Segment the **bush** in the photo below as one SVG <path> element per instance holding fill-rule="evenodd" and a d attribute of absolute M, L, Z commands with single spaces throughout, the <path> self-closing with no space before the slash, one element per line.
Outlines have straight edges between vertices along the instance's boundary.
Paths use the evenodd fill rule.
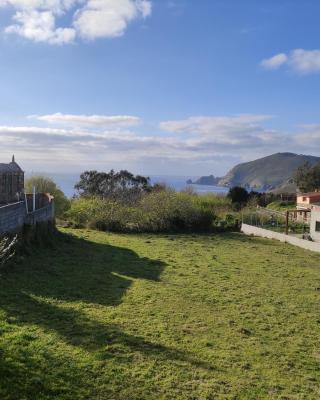
<path fill-rule="evenodd" d="M 89 198 L 79 198 L 72 201 L 71 208 L 67 213 L 67 218 L 77 226 L 86 226 L 90 228 L 107 231 L 126 232 L 154 232 L 183 231 L 187 232 L 196 231 L 204 231 L 213 230 L 221 222 L 221 218 L 218 213 L 230 211 L 230 202 L 228 199 L 214 195 L 202 196 L 192 193 L 184 192 L 177 193 L 169 189 L 147 193 L 133 205 L 117 200 L 111 199 Z M 230 218 L 226 224 L 229 228 L 232 224 Z"/>
<path fill-rule="evenodd" d="M 231 188 L 230 189 L 227 196 L 230 198 L 233 204 L 245 205 L 247 202 L 249 198 L 249 194 L 247 190 L 244 188 L 239 186 L 235 186 Z"/>
<path fill-rule="evenodd" d="M 269 209 L 279 211 L 284 211 L 288 210 L 293 209 L 296 207 L 296 203 L 295 202 L 281 201 L 275 201 L 273 202 L 268 204 L 267 207 Z"/>

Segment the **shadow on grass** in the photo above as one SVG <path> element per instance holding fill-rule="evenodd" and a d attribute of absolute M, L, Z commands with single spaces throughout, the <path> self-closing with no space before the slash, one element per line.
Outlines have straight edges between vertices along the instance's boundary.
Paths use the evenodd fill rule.
<path fill-rule="evenodd" d="M 84 313 L 79 312 L 71 308 L 63 308 L 54 304 L 47 303 L 35 298 L 22 294 L 21 300 L 24 305 L 19 314 L 14 315 L 16 324 L 34 324 L 39 325 L 47 331 L 56 333 L 63 340 L 70 345 L 80 347 L 89 352 L 96 352 L 102 359 L 117 358 L 118 356 L 117 349 L 121 349 L 121 355 L 125 349 L 129 353 L 135 352 L 144 353 L 149 356 L 153 356 L 165 360 L 177 360 L 193 364 L 198 367 L 208 369 L 212 369 L 210 364 L 197 360 L 191 356 L 174 349 L 155 343 L 146 340 L 142 337 L 128 334 L 120 330 L 117 325 L 100 323 L 87 317 Z M 27 311 L 33 309 L 32 314 Z M 113 351 L 109 351 L 112 347 Z"/>
<path fill-rule="evenodd" d="M 191 364 L 199 368 L 213 369 L 208 363 L 197 360 L 192 355 L 146 340 L 142 337 L 131 335 L 122 331 L 118 326 L 103 321 L 103 306 L 118 306 L 135 279 L 158 282 L 165 266 L 162 262 L 139 257 L 136 253 L 128 249 L 86 241 L 81 239 L 64 237 L 57 242 L 57 249 L 41 250 L 18 265 L 7 271 L 0 278 L 0 310 L 12 330 L 23 330 L 38 326 L 47 333 L 56 335 L 65 343 L 88 352 L 101 361 L 113 360 L 117 363 L 130 363 L 134 354 L 139 353 L 152 359 Z M 33 390 L 42 390 L 48 398 L 56 396 L 54 387 L 66 399 L 65 393 L 78 389 L 81 394 L 80 381 L 85 379 L 81 370 L 73 358 L 68 361 L 68 354 L 63 361 L 54 351 L 56 342 L 50 344 L 51 351 L 43 349 L 44 343 L 38 344 L 40 351 L 47 354 L 38 361 L 37 354 L 30 350 L 28 338 L 16 340 L 14 336 L 0 343 L 0 374 L 4 378 L 0 384 L 0 394 L 4 398 L 32 398 Z M 99 313 L 99 321 L 89 318 L 85 312 L 85 307 L 95 307 Z M 69 383 L 66 387 L 61 384 L 61 368 Z M 64 362 L 71 367 L 60 367 Z M 56 368 L 57 374 L 53 373 L 52 368 Z M 73 398 L 82 398 L 75 394 Z M 35 341 L 39 339 L 37 335 Z"/>

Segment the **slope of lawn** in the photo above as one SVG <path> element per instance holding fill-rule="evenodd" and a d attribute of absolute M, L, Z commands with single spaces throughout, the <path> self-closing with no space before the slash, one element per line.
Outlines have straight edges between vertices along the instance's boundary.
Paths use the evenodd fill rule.
<path fill-rule="evenodd" d="M 40 250 L 0 275 L 0 399 L 32 400 L 53 399 L 66 400 L 119 399 L 123 400 L 168 399 L 320 399 L 320 255 L 274 241 L 247 237 L 237 234 L 213 235 L 120 235 L 81 230 L 65 230 L 74 238 L 62 238 L 53 249 Z"/>

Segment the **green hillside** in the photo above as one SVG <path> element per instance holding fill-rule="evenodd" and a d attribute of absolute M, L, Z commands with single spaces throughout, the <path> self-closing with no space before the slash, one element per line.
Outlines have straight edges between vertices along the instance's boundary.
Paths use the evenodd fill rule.
<path fill-rule="evenodd" d="M 304 155 L 300 155 L 292 153 L 277 153 L 272 155 L 249 162 L 243 163 L 236 166 L 229 171 L 226 176 L 220 179 L 219 185 L 224 186 L 236 186 L 236 185 L 266 190 L 273 189 L 286 183 L 293 175 L 297 168 L 305 162 L 312 164 L 320 163 L 320 157 Z"/>

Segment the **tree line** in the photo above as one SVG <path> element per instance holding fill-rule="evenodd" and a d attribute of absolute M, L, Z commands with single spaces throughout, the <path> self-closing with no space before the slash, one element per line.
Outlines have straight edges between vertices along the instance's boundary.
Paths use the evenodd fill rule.
<path fill-rule="evenodd" d="M 87 171 L 83 172 L 80 176 L 80 180 L 75 186 L 77 193 L 75 197 L 87 199 L 93 198 L 113 200 L 130 205 L 134 205 L 147 194 L 170 190 L 165 185 L 159 184 L 152 185 L 149 177 L 139 175 L 135 175 L 125 169 L 118 172 L 112 170 L 108 172 L 99 172 L 95 170 Z M 60 217 L 71 207 L 72 201 L 68 199 L 52 179 L 42 176 L 33 176 L 26 181 L 26 190 L 30 192 L 35 185 L 38 192 L 49 192 L 54 196 L 57 216 Z M 272 193 L 261 193 L 254 191 L 249 192 L 244 188 L 236 186 L 230 189 L 227 197 L 237 210 L 249 204 L 265 206 L 276 199 Z M 320 190 L 320 164 L 312 165 L 307 162 L 298 168 L 294 174 L 293 180 L 301 192 L 306 192 Z"/>

